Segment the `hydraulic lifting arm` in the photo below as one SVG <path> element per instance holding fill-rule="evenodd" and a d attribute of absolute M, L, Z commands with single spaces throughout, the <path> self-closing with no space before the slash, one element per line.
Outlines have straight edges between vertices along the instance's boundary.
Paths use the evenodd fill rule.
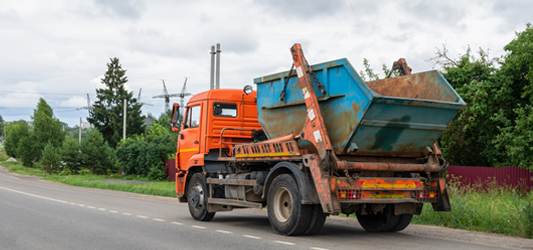
<path fill-rule="evenodd" d="M 330 175 L 331 165 L 336 163 L 338 160 L 334 153 L 320 109 L 316 93 L 314 88 L 312 79 L 314 79 L 321 90 L 325 95 L 325 90 L 322 85 L 317 79 L 305 58 L 300 44 L 295 44 L 291 47 L 291 51 L 300 86 L 301 85 L 307 110 L 307 117 L 301 132 L 299 138 L 308 141 L 314 145 L 318 151 L 318 155 L 312 154 L 303 155 L 304 165 L 310 168 L 324 213 L 339 213 L 341 209 L 335 193 L 335 178 Z"/>

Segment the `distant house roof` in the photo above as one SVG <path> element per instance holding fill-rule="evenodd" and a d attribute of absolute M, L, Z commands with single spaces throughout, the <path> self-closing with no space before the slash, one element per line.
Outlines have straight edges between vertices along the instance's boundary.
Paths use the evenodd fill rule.
<path fill-rule="evenodd" d="M 148 117 L 146 117 L 144 121 L 144 125 L 147 125 L 145 126 L 150 127 L 153 123 L 153 122 L 152 118 Z"/>

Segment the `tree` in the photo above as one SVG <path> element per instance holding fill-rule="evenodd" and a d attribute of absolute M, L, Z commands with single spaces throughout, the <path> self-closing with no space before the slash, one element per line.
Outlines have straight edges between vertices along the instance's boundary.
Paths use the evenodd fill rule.
<path fill-rule="evenodd" d="M 124 86 L 128 80 L 125 74 L 126 70 L 122 69 L 118 58 L 112 58 L 110 63 L 107 64 L 108 69 L 100 82 L 107 87 L 96 90 L 97 94 L 97 100 L 94 104 L 90 112 L 88 120 L 103 136 L 110 146 L 114 148 L 122 138 L 123 132 L 123 120 L 124 100 L 127 100 L 127 136 L 143 133 L 145 129 L 144 124 L 144 117 L 141 113 L 142 104 L 138 103 L 136 98 L 133 98 L 133 92 L 128 92 Z"/>
<path fill-rule="evenodd" d="M 97 130 L 91 130 L 87 136 L 87 139 L 82 141 L 80 148 L 82 153 L 81 158 L 83 161 L 83 166 L 91 170 L 92 174 L 105 174 L 113 169 L 115 161 L 115 157 L 113 149 L 109 147 L 107 142 L 104 139 L 101 133 Z"/>
<path fill-rule="evenodd" d="M 5 122 L 2 116 L 0 114 L 0 137 L 5 136 L 4 133 Z"/>
<path fill-rule="evenodd" d="M 26 138 L 24 137 L 29 137 L 30 133 L 30 128 L 27 122 L 23 120 L 13 122 L 9 123 L 6 127 L 5 148 L 7 155 L 14 158 L 19 158 L 18 151 L 18 145 L 21 139 Z"/>
<path fill-rule="evenodd" d="M 33 144 L 35 154 L 34 157 L 39 158 L 46 144 L 51 143 L 52 147 L 58 148 L 61 146 L 66 134 L 66 132 L 62 130 L 63 125 L 58 119 L 54 117 L 52 109 L 46 102 L 42 97 L 37 104 L 37 109 L 34 110 L 33 120 L 33 124 L 34 128 L 31 137 Z"/>
<path fill-rule="evenodd" d="M 518 166 L 527 169 L 533 170 L 533 128 L 533 91 L 533 27 L 528 23 L 525 31 L 516 33 L 516 38 L 503 48 L 508 54 L 504 58 L 501 69 L 501 73 L 503 78 L 502 82 L 507 86 L 506 91 L 509 97 L 501 100 L 507 106 L 511 105 L 512 111 L 504 110 L 500 110 L 492 120 L 503 124 L 498 127 L 500 133 L 494 141 L 497 148 L 507 156 L 507 161 L 499 164 L 502 165 L 508 164 Z"/>
<path fill-rule="evenodd" d="M 74 173 L 76 173 L 80 170 L 82 163 L 80 151 L 80 146 L 78 140 L 77 140 L 72 137 L 66 137 L 64 141 L 63 142 L 62 147 L 60 152 L 62 161 L 65 163 L 64 167 Z"/>
<path fill-rule="evenodd" d="M 25 167 L 31 167 L 33 166 L 33 162 L 35 159 L 35 154 L 36 156 L 35 150 L 34 143 L 32 139 L 31 134 L 30 136 L 24 137 L 19 141 L 17 149 L 17 154 Z"/>
<path fill-rule="evenodd" d="M 455 118 L 441 136 L 440 141 L 445 158 L 452 164 L 457 165 L 480 166 L 492 166 L 498 162 L 504 161 L 506 156 L 494 146 L 494 140 L 499 133 L 497 125 L 492 119 L 499 109 L 504 108 L 500 102 L 503 94 L 501 80 L 497 66 L 498 61 L 489 59 L 488 53 L 480 48 L 478 52 L 478 57 L 473 56 L 471 50 L 467 48 L 467 52 L 455 61 L 445 63 L 443 75 L 467 104 L 467 108 Z M 450 60 L 444 52 L 443 58 Z"/>
<path fill-rule="evenodd" d="M 452 164 L 495 166 L 515 165 L 524 168 L 532 169 L 533 159 L 533 135 L 529 133 L 533 128 L 533 108 L 531 104 L 533 100 L 533 28 L 529 23 L 525 31 L 516 33 L 517 37 L 503 48 L 508 53 L 499 59 L 489 60 L 486 51 L 480 50 L 478 59 L 471 56 L 470 50 L 457 61 L 450 60 L 444 53 L 440 53 L 440 59 L 446 59 L 453 62 L 446 64 L 444 75 L 469 106 L 452 123 L 441 138 L 441 142 L 445 156 Z"/>
<path fill-rule="evenodd" d="M 176 138 L 172 136 L 168 129 L 157 123 L 154 123 L 146 136 L 135 136 L 124 141 L 121 141 L 116 151 L 116 155 L 126 174 L 145 176 L 151 179 L 158 180 L 162 180 L 166 178 L 165 168 L 163 160 L 167 158 L 169 154 L 175 154 L 176 150 Z"/>
<path fill-rule="evenodd" d="M 49 174 L 53 174 L 59 172 L 60 168 L 60 162 L 61 158 L 59 153 L 59 149 L 53 146 L 52 142 L 48 142 L 45 146 L 41 153 L 41 166 L 42 170 Z"/>

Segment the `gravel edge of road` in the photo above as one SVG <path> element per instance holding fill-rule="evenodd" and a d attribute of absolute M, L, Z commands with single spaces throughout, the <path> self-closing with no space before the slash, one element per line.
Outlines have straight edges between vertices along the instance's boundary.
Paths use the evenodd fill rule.
<path fill-rule="evenodd" d="M 533 250 L 533 239 L 529 239 L 507 236 L 499 234 L 464 230 L 437 226 L 419 225 L 411 224 L 404 230 L 398 233 L 447 239 L 455 240 L 489 246 L 510 247 L 521 249 L 529 249 Z M 149 199 L 159 200 L 176 201 L 175 198 L 164 197 L 133 193 L 120 191 L 92 188 L 87 188 L 94 191 L 101 192 L 117 192 L 129 196 L 134 196 Z M 334 216 L 328 216 L 327 222 L 344 225 L 360 227 L 358 221 L 354 218 Z M 0 173 L 4 173 L 21 179 L 31 181 L 43 181 L 41 177 L 36 176 L 22 175 L 10 172 L 0 165 Z M 237 211 L 250 214 L 264 215 L 267 216 L 267 209 L 240 209 Z M 66 184 L 51 182 L 47 182 L 62 185 L 66 185 L 70 187 L 88 189 L 85 187 L 70 186 Z"/>

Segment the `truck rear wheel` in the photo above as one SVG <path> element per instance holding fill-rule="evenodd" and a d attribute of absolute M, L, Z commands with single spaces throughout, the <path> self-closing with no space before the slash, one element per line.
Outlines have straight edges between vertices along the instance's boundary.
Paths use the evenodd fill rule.
<path fill-rule="evenodd" d="M 301 199 L 295 179 L 290 174 L 281 174 L 274 179 L 268 191 L 268 218 L 273 229 L 281 235 L 300 235 L 306 230 L 309 223 L 312 211 L 312 206 L 301 205 Z"/>
<path fill-rule="evenodd" d="M 393 232 L 397 232 L 402 230 L 406 228 L 410 223 L 412 219 L 413 215 L 411 214 L 402 214 L 404 215 L 399 215 L 399 219 L 397 224 L 389 231 Z"/>
<path fill-rule="evenodd" d="M 362 215 L 359 211 L 357 214 L 357 218 L 359 222 L 364 229 L 369 232 L 386 232 L 390 231 L 395 228 L 399 221 L 400 216 L 394 214 L 393 208 L 389 203 L 383 210 L 383 211 L 376 214 L 370 214 Z"/>
<path fill-rule="evenodd" d="M 318 205 L 311 205 L 312 207 L 312 211 L 310 220 L 306 230 L 305 230 L 303 234 L 306 235 L 312 235 L 317 233 L 320 231 L 324 224 L 328 215 L 328 214 L 323 213 L 323 211 L 322 207 L 319 203 Z"/>
<path fill-rule="evenodd" d="M 195 173 L 191 179 L 188 190 L 188 205 L 191 216 L 196 220 L 203 221 L 210 221 L 214 217 L 215 213 L 208 213 L 206 185 L 204 176 L 200 173 Z"/>

